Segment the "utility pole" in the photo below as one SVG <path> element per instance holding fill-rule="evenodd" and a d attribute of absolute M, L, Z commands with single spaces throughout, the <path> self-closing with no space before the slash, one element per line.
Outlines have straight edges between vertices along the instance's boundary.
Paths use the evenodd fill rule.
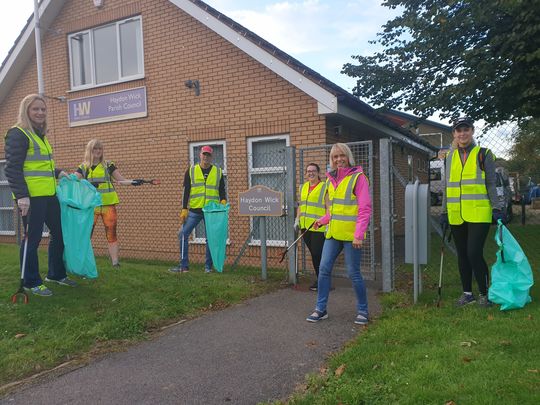
<path fill-rule="evenodd" d="M 38 89 L 38 93 L 42 96 L 45 94 L 43 78 L 42 56 L 41 41 L 40 21 L 39 14 L 39 9 L 38 0 L 34 0 L 34 29 L 35 37 L 36 53 L 37 71 Z"/>

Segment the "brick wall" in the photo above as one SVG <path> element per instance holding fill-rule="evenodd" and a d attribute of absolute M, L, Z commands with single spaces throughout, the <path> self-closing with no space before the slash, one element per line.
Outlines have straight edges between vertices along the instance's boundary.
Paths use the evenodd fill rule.
<path fill-rule="evenodd" d="M 234 258 L 249 232 L 249 219 L 237 217 L 236 196 L 247 189 L 247 138 L 252 136 L 289 134 L 291 145 L 325 144 L 325 119 L 317 114 L 317 105 L 315 101 L 165 0 L 146 1 L 108 0 L 103 10 L 96 9 L 90 1 L 77 0 L 67 2 L 52 27 L 62 33 L 46 32 L 43 38 L 43 61 L 46 95 L 76 98 L 143 86 L 147 87 L 148 117 L 116 122 L 69 128 L 67 120 L 67 105 L 51 98 L 48 103 L 49 140 L 53 145 L 57 167 L 73 170 L 82 162 L 85 144 L 94 137 L 104 141 L 106 159 L 114 161 L 125 178 L 152 177 L 161 179 L 161 186 L 118 187 L 121 202 L 119 206 L 119 240 L 123 256 L 173 260 L 178 257 L 177 235 L 183 176 L 189 164 L 189 142 L 226 140 L 229 198 L 233 204 L 230 215 L 233 219 L 228 258 Z M 67 34 L 133 15 L 141 15 L 143 27 L 145 79 L 81 91 L 70 92 L 68 58 Z M 36 65 L 33 58 L 0 107 L 0 130 L 4 132 L 15 122 L 19 102 L 25 95 L 37 91 Z M 99 225 L 92 241 L 98 254 L 106 252 L 105 236 Z M 203 246 L 194 246 L 190 251 L 193 261 L 202 261 L 204 252 Z M 183 84 L 189 79 L 200 81 L 200 97 Z M 259 264 L 259 248 L 251 248 L 246 252 L 254 264 Z M 277 256 L 276 252 L 269 251 L 269 257 Z"/>

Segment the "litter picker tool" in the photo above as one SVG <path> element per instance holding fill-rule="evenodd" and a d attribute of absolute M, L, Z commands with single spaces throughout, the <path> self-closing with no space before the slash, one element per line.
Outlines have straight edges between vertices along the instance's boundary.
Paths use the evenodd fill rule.
<path fill-rule="evenodd" d="M 445 237 L 448 229 L 448 225 L 444 224 L 442 230 L 441 247 L 440 266 L 439 277 L 438 290 L 437 307 L 440 307 L 440 304 L 442 296 L 442 276 L 443 272 L 444 254 Z"/>
<path fill-rule="evenodd" d="M 160 180 L 156 179 L 149 179 L 151 180 L 143 179 L 136 179 L 132 180 L 124 180 L 118 181 L 119 184 L 128 185 L 129 185 L 133 184 L 133 180 L 134 181 L 138 182 L 138 184 L 143 184 L 160 185 Z"/>
<path fill-rule="evenodd" d="M 13 304 L 17 303 L 20 298 L 24 304 L 28 304 L 29 300 L 28 295 L 24 289 L 24 280 L 26 264 L 27 255 L 28 239 L 28 222 L 27 217 L 23 217 L 24 227 L 25 230 L 24 235 L 24 242 L 22 262 L 21 269 L 21 276 L 19 288 L 16 293 L 11 296 L 11 300 Z"/>
<path fill-rule="evenodd" d="M 316 221 L 315 221 L 306 229 L 301 233 L 295 241 L 282 252 L 279 262 L 280 263 L 283 261 L 286 255 L 291 248 L 296 245 L 299 240 L 303 237 L 306 232 L 307 232 L 312 228 Z"/>

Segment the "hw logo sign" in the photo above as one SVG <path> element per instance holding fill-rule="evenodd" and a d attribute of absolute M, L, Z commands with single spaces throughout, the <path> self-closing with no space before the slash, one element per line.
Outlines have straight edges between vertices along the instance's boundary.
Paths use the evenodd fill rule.
<path fill-rule="evenodd" d="M 90 115 L 91 111 L 91 106 L 92 102 L 90 101 L 84 101 L 82 102 L 78 102 L 73 104 L 73 116 L 76 118 L 85 117 Z"/>

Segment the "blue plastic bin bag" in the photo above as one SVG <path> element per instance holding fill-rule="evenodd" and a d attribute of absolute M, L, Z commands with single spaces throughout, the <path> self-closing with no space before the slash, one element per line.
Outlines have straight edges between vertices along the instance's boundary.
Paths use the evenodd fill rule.
<path fill-rule="evenodd" d="M 211 200 L 203 208 L 207 241 L 210 251 L 214 267 L 218 272 L 222 272 L 226 257 L 226 244 L 228 236 L 228 215 L 230 208 L 229 204 L 224 205 Z"/>
<path fill-rule="evenodd" d="M 488 292 L 488 299 L 493 302 L 501 305 L 501 310 L 506 310 L 522 308 L 532 300 L 529 294 L 530 287 L 534 284 L 532 270 L 527 258 L 518 243 L 507 228 L 506 228 L 499 219 L 495 240 L 499 248 L 497 255 L 497 260 L 492 267 L 491 274 L 492 283 Z"/>
<path fill-rule="evenodd" d="M 73 174 L 67 178 L 65 177 L 61 178 L 57 187 L 57 196 L 60 203 L 61 211 L 61 221 L 64 245 L 64 254 L 63 258 L 66 269 L 69 273 L 89 278 L 97 278 L 98 274 L 94 255 L 91 243 L 91 234 L 93 223 L 95 207 L 102 205 L 102 199 L 95 187 L 90 184 L 87 180 L 77 180 L 76 176 Z"/>

